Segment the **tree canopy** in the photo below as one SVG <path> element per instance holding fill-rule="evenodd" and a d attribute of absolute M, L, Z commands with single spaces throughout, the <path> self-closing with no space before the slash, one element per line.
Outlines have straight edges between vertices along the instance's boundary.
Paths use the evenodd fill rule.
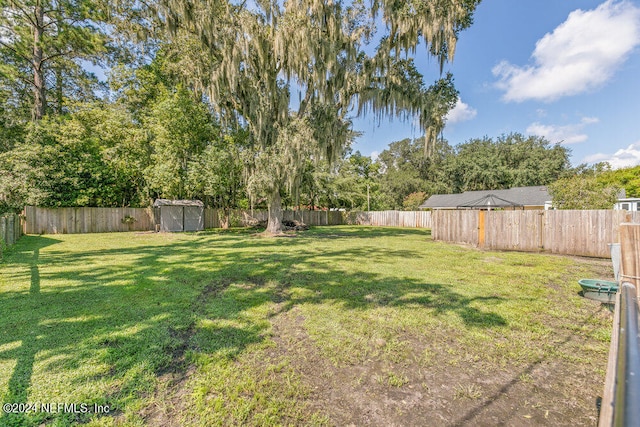
<path fill-rule="evenodd" d="M 558 144 L 553 145 L 542 138 L 513 133 L 493 138 L 472 139 L 453 147 L 446 141 L 438 141 L 429 157 L 422 156 L 425 143 L 423 137 L 414 140 L 406 139 L 392 143 L 377 158 L 383 172 L 380 179 L 381 189 L 388 207 L 400 209 L 405 205 L 405 198 L 413 193 L 425 192 L 427 196 L 434 194 L 460 193 L 466 191 L 500 189 L 523 186 L 547 185 L 562 177 L 570 171 L 569 150 Z"/>
<path fill-rule="evenodd" d="M 614 170 L 605 170 L 596 175 L 599 182 L 606 185 L 613 185 L 625 189 L 626 197 L 640 197 L 640 166 L 633 167 L 625 168 Z"/>
<path fill-rule="evenodd" d="M 321 2 L 313 0 L 234 2 L 223 0 L 162 0 L 143 3 L 130 0 L 1 0 L 0 27 L 0 205 L 17 209 L 27 203 L 45 206 L 147 206 L 154 197 L 200 198 L 209 205 L 226 209 L 241 206 L 268 207 L 271 233 L 279 232 L 282 205 L 350 209 L 411 209 L 429 194 L 547 184 L 571 174 L 568 149 L 540 138 L 513 134 L 475 139 L 453 146 L 440 137 L 447 112 L 455 105 L 458 96 L 452 75 L 423 76 L 412 59 L 425 53 L 441 65 L 452 59 L 458 34 L 470 25 L 478 0 L 358 0 Z M 357 133 L 350 120 L 361 114 L 415 121 L 425 136 L 393 142 L 375 159 L 350 150 Z M 633 171 L 597 174 L 597 181 L 623 184 L 631 196 L 640 186 Z M 86 63 L 109 64 L 108 82 L 99 82 L 86 68 Z"/>
<path fill-rule="evenodd" d="M 2 11 L 0 15 L 0 75 L 3 81 L 2 89 L 14 104 L 23 108 L 30 107 L 32 120 L 41 120 L 50 108 L 60 113 L 64 111 L 70 101 L 93 99 L 98 85 L 97 79 L 83 67 L 83 62 L 98 63 L 106 58 L 110 49 L 110 37 L 105 28 L 109 15 L 109 3 L 92 0 L 0 0 Z"/>
<path fill-rule="evenodd" d="M 606 185 L 598 181 L 597 177 L 585 175 L 575 175 L 577 176 L 563 178 L 555 182 L 549 186 L 549 191 L 552 196 L 553 206 L 558 209 L 611 209 L 618 199 L 619 187 L 614 185 Z"/>
<path fill-rule="evenodd" d="M 198 5 L 182 0 L 161 3 L 159 10 L 175 37 L 182 38 L 189 33 L 196 34 L 202 46 L 184 52 L 189 64 L 189 77 L 197 79 L 197 87 L 203 91 L 225 126 L 246 125 L 252 154 L 246 157 L 247 189 L 253 197 L 266 196 L 269 201 L 269 232 L 278 233 L 281 228 L 281 193 L 287 184 L 291 190 L 299 187 L 307 160 L 336 162 L 349 144 L 353 136 L 349 115 L 370 112 L 378 116 L 393 115 L 406 119 L 416 117 L 427 136 L 428 147 L 442 128 L 446 114 L 456 102 L 457 95 L 450 75 L 427 87 L 411 58 L 422 41 L 427 53 L 442 63 L 453 58 L 458 33 L 471 24 L 472 15 L 478 0 L 447 0 L 395 2 L 374 0 L 368 7 L 363 1 L 342 2 L 294 1 L 263 1 L 237 4 L 218 0 Z M 189 54 L 205 52 L 207 61 Z M 374 37 L 379 43 L 372 46 Z"/>
<path fill-rule="evenodd" d="M 599 163 L 589 166 L 584 164 L 577 167 L 569 174 L 551 185 L 550 189 L 555 206 L 562 209 L 610 209 L 617 200 L 623 189 L 627 198 L 640 197 L 640 166 L 611 170 L 609 163 Z"/>
<path fill-rule="evenodd" d="M 456 147 L 454 161 L 448 173 L 454 183 L 453 188 L 455 192 L 478 190 L 500 189 L 523 186 L 544 185 L 551 183 L 560 177 L 564 171 L 570 169 L 569 154 L 568 149 L 558 144 L 553 145 L 542 137 L 530 136 L 526 137 L 518 133 L 513 133 L 506 135 L 502 135 L 495 140 L 485 137 L 481 139 L 472 139 Z"/>

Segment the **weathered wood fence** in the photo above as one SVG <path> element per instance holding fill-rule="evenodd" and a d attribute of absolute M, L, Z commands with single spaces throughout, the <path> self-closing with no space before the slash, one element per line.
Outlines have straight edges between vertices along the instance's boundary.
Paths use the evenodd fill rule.
<path fill-rule="evenodd" d="M 283 220 L 287 220 L 291 221 L 296 220 L 308 225 L 316 226 L 335 225 L 340 225 L 344 224 L 343 213 L 339 211 L 297 211 L 285 210 L 283 213 Z M 265 210 L 243 210 L 235 209 L 228 212 L 230 224 L 232 226 L 249 226 L 253 225 L 258 221 L 266 221 L 269 213 Z M 205 211 L 205 228 L 220 228 L 224 217 L 227 214 L 222 210 L 207 208 Z"/>
<path fill-rule="evenodd" d="M 155 229 L 154 213 L 152 208 L 105 208 L 83 207 L 47 208 L 27 206 L 24 211 L 25 221 L 24 234 L 68 234 L 133 231 L 147 231 Z"/>
<path fill-rule="evenodd" d="M 544 251 L 561 254 L 608 258 L 610 254 L 609 243 L 619 242 L 619 225 L 624 222 L 640 222 L 640 213 L 623 211 L 605 210 L 487 211 L 468 210 L 464 211 L 450 210 L 434 211 L 432 233 L 434 240 L 470 244 L 488 249 L 526 251 Z"/>
<path fill-rule="evenodd" d="M 155 230 L 154 208 L 100 208 L 88 207 L 46 208 L 27 206 L 24 213 L 25 217 L 24 233 L 29 234 L 68 234 L 137 231 L 150 231 Z M 339 225 L 344 223 L 342 212 L 334 211 L 284 211 L 283 220 L 297 220 L 309 225 Z M 232 210 L 228 212 L 231 226 L 245 226 L 252 225 L 259 221 L 267 219 L 267 211 Z M 217 209 L 204 209 L 204 220 L 205 228 L 220 228 L 225 212 Z"/>
<path fill-rule="evenodd" d="M 2 257 L 3 247 L 6 246 L 12 245 L 21 237 L 22 233 L 21 221 L 19 216 L 15 214 L 4 214 L 0 216 L 0 258 Z"/>
<path fill-rule="evenodd" d="M 622 223 L 620 227 L 621 262 L 620 277 L 620 289 L 616 296 L 610 348 L 598 427 L 637 425 L 640 418 L 640 410 L 637 404 L 640 379 L 637 374 L 640 369 L 640 343 L 638 339 L 638 297 L 640 297 L 640 223 Z"/>
<path fill-rule="evenodd" d="M 433 214 L 432 236 L 435 240 L 439 240 L 448 242 L 472 244 L 478 245 L 478 215 L 477 211 L 458 210 L 435 210 Z"/>
<path fill-rule="evenodd" d="M 21 237 L 22 233 L 20 218 L 17 214 L 4 214 L 0 216 L 0 238 L 5 245 L 12 245 Z"/>
<path fill-rule="evenodd" d="M 298 220 L 310 225 L 338 225 L 347 224 L 400 227 L 431 228 L 434 240 L 475 245 L 487 249 L 527 251 L 546 251 L 552 253 L 609 258 L 610 254 L 608 243 L 619 242 L 619 225 L 624 222 L 640 223 L 640 212 L 606 210 L 510 211 L 438 210 L 432 212 L 412 211 L 351 212 L 347 214 L 337 211 L 284 211 L 284 220 Z M 24 233 L 30 234 L 84 233 L 155 230 L 154 212 L 152 208 L 49 208 L 27 207 L 25 211 Z M 248 226 L 267 219 L 267 212 L 260 210 L 230 210 L 229 214 L 230 226 Z M 204 209 L 205 228 L 219 228 L 225 213 L 216 209 Z"/>
<path fill-rule="evenodd" d="M 428 211 L 397 211 L 380 211 L 358 212 L 353 212 L 346 215 L 346 222 L 349 224 L 379 226 L 401 227 L 422 228 L 432 228 L 432 212 Z"/>

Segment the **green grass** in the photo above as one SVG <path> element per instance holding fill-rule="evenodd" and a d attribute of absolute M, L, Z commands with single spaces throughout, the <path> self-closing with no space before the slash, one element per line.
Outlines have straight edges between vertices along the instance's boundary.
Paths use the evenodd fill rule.
<path fill-rule="evenodd" d="M 60 413 L 0 414 L 0 425 L 20 426 L 88 424 L 92 426 L 162 424 L 162 416 L 169 416 L 180 425 L 221 425 L 328 424 L 332 411 L 311 410 L 307 404 L 312 390 L 301 373 L 295 352 L 283 355 L 282 345 L 295 347 L 295 339 L 282 343 L 272 324 L 294 312 L 316 353 L 332 367 L 359 366 L 372 360 L 381 365 L 379 387 L 402 388 L 414 379 L 408 369 L 469 364 L 488 371 L 509 365 L 526 367 L 544 360 L 578 363 L 586 357 L 598 368 L 606 364 L 610 324 L 608 319 L 592 315 L 594 304 L 579 297 L 576 279 L 604 272 L 601 266 L 573 258 L 536 254 L 486 252 L 432 241 L 428 231 L 361 227 L 326 227 L 313 229 L 294 238 L 261 238 L 242 230 L 179 234 L 142 234 L 128 233 L 42 236 L 25 236 L 7 252 L 0 266 L 0 401 L 5 402 L 59 402 L 109 405 L 109 415 Z M 476 386 L 459 383 L 455 397 L 480 398 Z"/>

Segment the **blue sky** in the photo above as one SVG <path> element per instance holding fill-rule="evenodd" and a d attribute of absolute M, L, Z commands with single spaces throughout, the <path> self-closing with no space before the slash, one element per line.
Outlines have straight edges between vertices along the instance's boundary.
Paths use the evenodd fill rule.
<path fill-rule="evenodd" d="M 453 145 L 484 136 L 494 137 L 511 132 L 542 136 L 553 143 L 560 142 L 572 151 L 571 160 L 573 164 L 607 161 L 615 168 L 640 165 L 640 0 L 516 0 L 483 0 L 477 9 L 472 27 L 461 33 L 453 62 L 445 67 L 445 71 L 452 71 L 461 101 L 450 115 L 443 136 Z M 364 133 L 352 148 L 366 155 L 376 155 L 394 141 L 422 136 L 418 129 L 397 119 L 383 121 L 379 127 L 371 117 L 354 119 L 354 128 Z M 440 77 L 436 61 L 418 52 L 416 61 L 429 83 Z"/>

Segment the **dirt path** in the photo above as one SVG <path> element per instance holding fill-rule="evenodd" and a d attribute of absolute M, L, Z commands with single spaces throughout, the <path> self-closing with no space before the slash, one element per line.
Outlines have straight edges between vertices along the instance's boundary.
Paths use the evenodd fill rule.
<path fill-rule="evenodd" d="M 287 358 L 311 391 L 307 402 L 310 413 L 319 412 L 327 415 L 333 425 L 352 426 L 368 425 L 387 426 L 423 426 L 427 425 L 482 426 L 510 425 L 514 426 L 565 425 L 597 425 L 597 400 L 603 385 L 592 369 L 574 362 L 559 360 L 539 360 L 524 366 L 494 366 L 481 360 L 469 360 L 456 364 L 447 363 L 447 351 L 429 350 L 433 360 L 427 363 L 416 357 L 397 364 L 371 359 L 359 365 L 336 366 L 320 354 L 304 327 L 305 318 L 297 308 L 273 318 L 273 334 L 277 345 L 270 356 Z M 555 338 L 556 346 L 566 349 L 585 344 L 579 336 L 566 333 Z M 413 337 L 403 337 L 410 340 L 413 354 L 422 354 L 426 345 Z M 600 306 L 594 305 L 593 316 L 609 316 Z"/>

